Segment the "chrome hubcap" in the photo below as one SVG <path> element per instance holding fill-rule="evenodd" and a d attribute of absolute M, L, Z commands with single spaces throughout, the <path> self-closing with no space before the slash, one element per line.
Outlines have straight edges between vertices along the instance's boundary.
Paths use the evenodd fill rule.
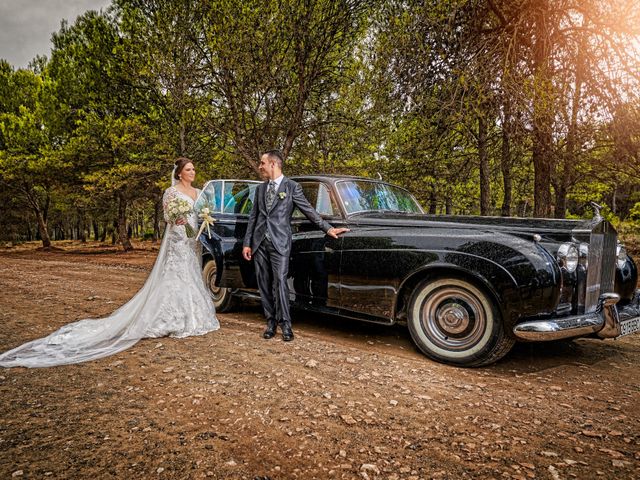
<path fill-rule="evenodd" d="M 452 334 L 459 334 L 468 328 L 470 320 L 469 313 L 462 305 L 455 303 L 451 304 L 445 305 L 438 309 L 436 314 L 439 327 L 445 332 Z"/>
<path fill-rule="evenodd" d="M 483 304 L 473 293 L 461 287 L 455 286 L 447 286 L 434 290 L 424 301 L 421 308 L 421 326 L 428 337 L 437 347 L 449 350 L 466 350 L 470 348 L 481 340 L 487 328 L 487 317 Z"/>

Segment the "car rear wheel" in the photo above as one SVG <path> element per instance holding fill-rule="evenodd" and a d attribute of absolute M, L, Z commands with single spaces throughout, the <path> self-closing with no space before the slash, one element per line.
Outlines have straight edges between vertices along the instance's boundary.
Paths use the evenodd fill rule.
<path fill-rule="evenodd" d="M 203 279 L 212 297 L 217 312 L 224 312 L 232 310 L 236 303 L 236 299 L 233 294 L 231 289 L 219 287 L 215 285 L 217 266 L 215 260 L 209 259 L 204 266 L 202 273 Z"/>
<path fill-rule="evenodd" d="M 440 362 L 469 367 L 486 365 L 495 362 L 507 354 L 516 341 L 505 334 L 500 314 L 493 301 L 483 290 L 464 280 L 453 278 L 441 278 L 426 281 L 418 285 L 411 298 L 408 315 L 408 325 L 412 338 L 420 350 L 429 357 Z"/>

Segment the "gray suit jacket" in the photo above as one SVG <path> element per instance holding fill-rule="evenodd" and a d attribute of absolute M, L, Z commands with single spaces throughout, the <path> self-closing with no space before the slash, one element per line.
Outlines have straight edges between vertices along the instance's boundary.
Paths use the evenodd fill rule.
<path fill-rule="evenodd" d="M 266 205 L 266 193 L 268 186 L 268 181 L 261 184 L 257 187 L 253 205 L 243 243 L 243 247 L 251 247 L 253 251 L 258 249 L 268 230 L 273 245 L 280 254 L 289 256 L 292 240 L 291 219 L 295 206 L 313 223 L 326 233 L 331 227 L 317 212 L 310 204 L 304 195 L 302 189 L 298 183 L 288 178 L 284 177 L 279 187 L 271 209 L 267 210 Z"/>

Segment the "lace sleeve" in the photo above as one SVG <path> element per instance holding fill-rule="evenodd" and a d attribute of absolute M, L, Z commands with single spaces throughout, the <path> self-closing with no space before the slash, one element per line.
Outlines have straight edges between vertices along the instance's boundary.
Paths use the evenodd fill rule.
<path fill-rule="evenodd" d="M 176 198 L 177 194 L 175 187 L 170 187 L 165 190 L 163 197 L 163 210 L 165 222 L 169 222 L 168 210 L 168 206 L 171 201 Z"/>

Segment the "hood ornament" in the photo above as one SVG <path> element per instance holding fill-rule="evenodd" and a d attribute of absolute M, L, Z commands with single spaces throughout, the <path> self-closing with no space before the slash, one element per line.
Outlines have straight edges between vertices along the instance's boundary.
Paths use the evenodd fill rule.
<path fill-rule="evenodd" d="M 594 220 L 601 220 L 602 218 L 600 211 L 604 208 L 600 205 L 590 200 L 589 204 L 591 207 L 594 213 Z"/>

